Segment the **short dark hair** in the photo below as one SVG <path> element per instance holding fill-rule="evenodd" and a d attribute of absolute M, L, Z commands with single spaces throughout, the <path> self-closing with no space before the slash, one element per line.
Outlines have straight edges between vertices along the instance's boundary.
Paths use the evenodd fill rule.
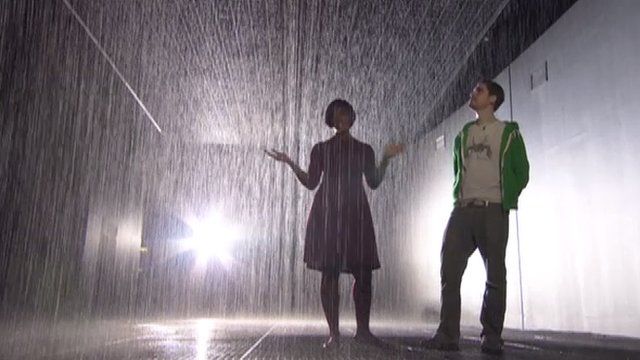
<path fill-rule="evenodd" d="M 345 100 L 341 99 L 334 99 L 328 106 L 325 112 L 325 121 L 326 125 L 333 128 L 334 126 L 334 121 L 333 119 L 336 111 L 340 109 L 346 110 L 349 116 L 350 122 L 350 126 L 352 126 L 356 119 L 356 115 L 354 110 L 351 104 Z"/>
<path fill-rule="evenodd" d="M 492 80 L 488 79 L 483 79 L 478 82 L 483 84 L 487 87 L 488 91 L 491 96 L 496 96 L 496 100 L 494 104 L 494 111 L 497 111 L 499 107 L 503 104 L 505 97 L 504 89 L 497 83 Z"/>

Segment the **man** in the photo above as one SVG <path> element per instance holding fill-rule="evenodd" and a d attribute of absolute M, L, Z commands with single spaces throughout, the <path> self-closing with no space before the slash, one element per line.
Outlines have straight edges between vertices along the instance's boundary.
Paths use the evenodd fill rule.
<path fill-rule="evenodd" d="M 441 302 L 440 323 L 436 334 L 423 344 L 428 348 L 449 351 L 459 351 L 460 325 L 460 283 L 469 258 L 477 247 L 483 259 L 487 278 L 480 320 L 482 324 L 481 347 L 484 353 L 501 354 L 503 350 L 502 334 L 506 304 L 506 278 L 505 255 L 509 229 L 509 210 L 517 208 L 518 197 L 528 182 L 529 168 L 525 147 L 517 123 L 499 121 L 494 114 L 504 100 L 504 91 L 500 85 L 490 80 L 481 80 L 470 94 L 469 106 L 476 112 L 476 120 L 466 124 L 456 138 L 454 145 L 454 194 L 455 202 L 444 236 L 441 253 Z"/>

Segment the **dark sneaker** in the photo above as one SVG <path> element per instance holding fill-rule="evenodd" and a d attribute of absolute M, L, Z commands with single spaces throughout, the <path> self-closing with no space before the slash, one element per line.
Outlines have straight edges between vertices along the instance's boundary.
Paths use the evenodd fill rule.
<path fill-rule="evenodd" d="M 481 343 L 481 349 L 483 353 L 493 355 L 503 355 L 503 340 L 499 338 L 490 337 L 482 336 Z"/>
<path fill-rule="evenodd" d="M 426 349 L 434 350 L 445 351 L 459 351 L 459 346 L 457 342 L 447 342 L 443 341 L 436 336 L 432 337 L 432 338 L 424 340 L 419 344 Z"/>

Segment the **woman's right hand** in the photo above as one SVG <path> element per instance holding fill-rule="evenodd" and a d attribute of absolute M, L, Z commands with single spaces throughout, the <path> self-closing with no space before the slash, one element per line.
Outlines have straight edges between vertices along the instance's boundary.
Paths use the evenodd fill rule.
<path fill-rule="evenodd" d="M 271 151 L 265 149 L 264 152 L 270 157 L 280 162 L 290 163 L 291 161 L 289 157 L 286 153 L 277 151 L 275 149 L 271 149 Z"/>

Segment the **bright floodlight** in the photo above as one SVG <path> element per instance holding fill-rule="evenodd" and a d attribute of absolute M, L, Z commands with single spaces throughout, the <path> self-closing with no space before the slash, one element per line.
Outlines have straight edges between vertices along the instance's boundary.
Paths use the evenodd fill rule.
<path fill-rule="evenodd" d="M 238 228 L 230 224 L 216 212 L 206 219 L 188 221 L 192 230 L 192 237 L 183 240 L 184 250 L 196 252 L 198 265 L 205 265 L 210 259 L 215 258 L 224 264 L 229 265 L 233 259 L 231 255 L 232 246 L 240 236 L 240 232 Z"/>

